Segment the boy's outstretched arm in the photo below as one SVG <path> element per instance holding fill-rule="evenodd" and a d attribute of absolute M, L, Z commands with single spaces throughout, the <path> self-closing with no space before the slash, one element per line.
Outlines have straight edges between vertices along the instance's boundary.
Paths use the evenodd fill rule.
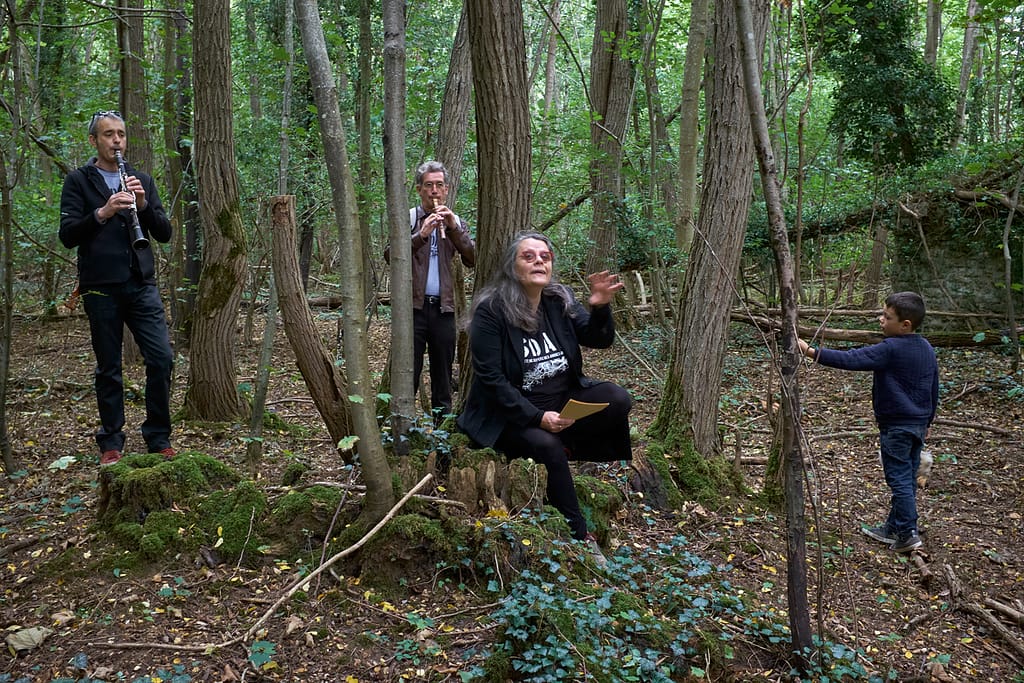
<path fill-rule="evenodd" d="M 797 337 L 797 341 L 800 352 L 805 356 L 813 360 L 816 358 L 816 350 L 803 340 Z"/>

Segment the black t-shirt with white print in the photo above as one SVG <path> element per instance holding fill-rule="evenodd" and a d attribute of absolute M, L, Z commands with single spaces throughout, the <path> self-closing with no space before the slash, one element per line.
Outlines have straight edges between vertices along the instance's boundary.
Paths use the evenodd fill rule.
<path fill-rule="evenodd" d="M 538 409 L 558 411 L 563 407 L 569 388 L 568 360 L 563 350 L 557 346 L 555 337 L 549 331 L 546 315 L 542 315 L 537 333 L 533 334 L 523 333 L 523 348 L 524 370 L 522 388 L 524 396 Z"/>

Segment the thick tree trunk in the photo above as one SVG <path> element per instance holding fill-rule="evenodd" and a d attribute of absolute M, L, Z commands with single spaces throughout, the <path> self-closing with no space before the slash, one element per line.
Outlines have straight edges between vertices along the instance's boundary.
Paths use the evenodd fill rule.
<path fill-rule="evenodd" d="M 744 94 L 734 11 L 716 11 L 712 32 L 713 59 L 707 100 L 708 126 L 704 160 L 704 183 L 699 220 L 682 291 L 669 374 L 652 432 L 662 438 L 670 436 L 691 442 L 695 451 L 707 458 L 719 453 L 718 405 L 732 300 L 736 295 L 736 282 L 751 197 L 753 148 L 748 110 Z M 757 32 L 755 44 L 762 51 L 766 27 L 767 5 L 759 1 L 755 11 Z"/>
<path fill-rule="evenodd" d="M 246 257 L 247 242 L 240 211 L 240 194 L 236 167 L 232 118 L 232 77 L 230 43 L 230 2 L 226 0 L 205 0 L 195 6 L 193 58 L 195 69 L 195 118 L 196 162 L 203 233 L 203 255 L 192 341 L 189 383 L 185 400 L 185 412 L 192 419 L 229 420 L 242 416 L 245 410 L 237 391 L 236 370 L 236 320 L 247 268 Z"/>
<path fill-rule="evenodd" d="M 390 470 L 384 454 L 375 414 L 374 387 L 367 354 L 365 317 L 363 313 L 364 295 L 360 271 L 364 247 L 359 238 L 359 219 L 354 187 L 331 65 L 327 53 L 321 21 L 315 0 L 296 0 L 296 13 L 314 92 L 327 169 L 332 191 L 332 198 L 342 244 L 348 247 L 341 249 L 340 277 L 343 307 L 344 353 L 349 382 L 346 394 L 337 398 L 348 401 L 356 438 L 353 443 L 357 450 L 367 493 L 360 519 L 360 523 L 370 526 L 381 520 L 395 502 Z"/>
<path fill-rule="evenodd" d="M 622 180 L 623 139 L 628 121 L 633 92 L 633 77 L 632 68 L 625 54 L 630 41 L 628 16 L 625 0 L 598 0 L 596 4 L 596 19 L 591 55 L 591 84 L 590 88 L 591 112 L 590 136 L 593 156 L 590 165 L 593 213 L 586 267 L 587 272 L 618 269 L 616 249 L 618 230 L 626 218 Z"/>
<path fill-rule="evenodd" d="M 529 93 L 526 80 L 526 54 L 521 3 L 510 0 L 466 0 L 476 112 L 478 159 L 478 208 L 477 249 L 475 269 L 477 282 L 486 283 L 497 267 L 500 256 L 513 235 L 529 225 L 531 205 L 531 138 L 529 112 Z"/>

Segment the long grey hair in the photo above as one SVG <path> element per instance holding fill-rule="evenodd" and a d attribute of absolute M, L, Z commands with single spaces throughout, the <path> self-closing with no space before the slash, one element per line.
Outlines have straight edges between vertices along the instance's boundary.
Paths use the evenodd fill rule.
<path fill-rule="evenodd" d="M 556 296 L 562 303 L 567 314 L 571 312 L 574 299 L 570 289 L 558 281 L 555 265 L 553 244 L 545 234 L 534 232 L 524 232 L 515 236 L 504 252 L 498 268 L 490 281 L 475 294 L 471 310 L 470 321 L 480 306 L 491 302 L 499 308 L 509 323 L 528 333 L 535 333 L 539 326 L 538 313 L 530 304 L 516 273 L 515 267 L 519 246 L 524 240 L 532 239 L 544 242 L 552 255 L 552 266 L 551 281 L 545 287 L 541 295 Z"/>

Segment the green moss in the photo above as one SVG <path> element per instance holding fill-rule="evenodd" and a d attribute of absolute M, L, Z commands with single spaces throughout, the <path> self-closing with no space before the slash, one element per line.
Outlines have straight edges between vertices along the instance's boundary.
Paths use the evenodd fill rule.
<path fill-rule="evenodd" d="M 665 456 L 664 450 L 660 442 L 652 442 L 648 447 L 646 454 L 649 462 L 658 474 L 667 494 L 667 502 L 671 509 L 678 509 L 682 507 L 684 498 L 672 474 L 672 470 L 668 460 Z"/>
<path fill-rule="evenodd" d="M 148 561 L 151 561 L 162 557 L 166 551 L 166 544 L 159 534 L 153 533 L 144 535 L 141 540 L 139 546 L 139 550 L 142 557 Z"/>
<path fill-rule="evenodd" d="M 308 465 L 297 460 L 292 460 L 286 466 L 282 474 L 281 479 L 282 485 L 287 486 L 294 486 L 299 483 L 303 475 L 311 469 Z"/>
<path fill-rule="evenodd" d="M 261 533 L 263 517 L 267 509 L 267 501 L 265 495 L 250 480 L 239 484 L 234 489 L 213 492 L 202 501 L 198 508 L 200 525 L 209 539 L 224 540 L 217 549 L 234 561 L 242 557 L 243 553 L 251 556 L 259 555 L 259 549 L 264 543 Z"/>
<path fill-rule="evenodd" d="M 129 455 L 105 471 L 101 484 L 99 522 L 102 527 L 109 528 L 124 522 L 141 522 L 150 512 L 170 508 L 174 502 L 184 503 L 197 494 L 234 485 L 240 477 L 226 465 L 212 457 L 199 453 L 188 453 L 169 461 L 157 454 Z"/>
<path fill-rule="evenodd" d="M 653 463 L 658 455 L 666 461 L 672 479 L 678 487 L 680 494 L 706 504 L 716 504 L 722 495 L 741 491 L 743 487 L 734 469 L 728 461 L 719 455 L 706 457 L 695 451 L 691 440 L 679 437 L 675 432 L 662 442 L 652 441 L 648 447 L 648 453 Z"/>
<path fill-rule="evenodd" d="M 593 527 L 598 538 L 606 538 L 610 527 L 610 521 L 621 508 L 625 500 L 623 494 L 614 486 L 606 482 L 591 476 L 581 476 L 575 478 L 575 486 L 582 512 Z"/>

